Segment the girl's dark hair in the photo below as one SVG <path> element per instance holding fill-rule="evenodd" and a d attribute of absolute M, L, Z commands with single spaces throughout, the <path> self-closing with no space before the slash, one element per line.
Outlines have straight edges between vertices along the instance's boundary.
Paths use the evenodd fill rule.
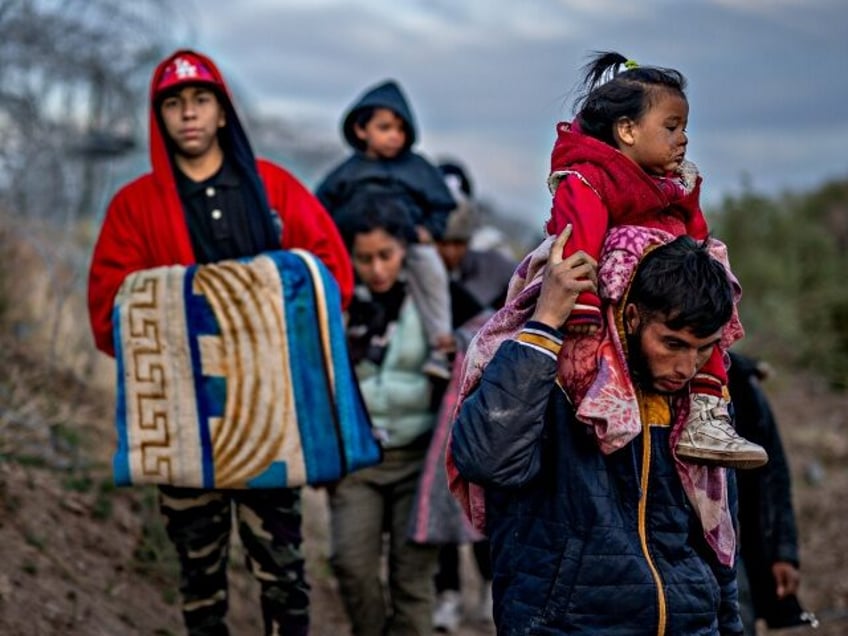
<path fill-rule="evenodd" d="M 414 236 L 413 226 L 405 208 L 397 202 L 396 197 L 387 194 L 365 193 L 353 198 L 338 214 L 336 218 L 337 227 L 350 253 L 357 234 L 366 234 L 378 229 L 382 229 L 389 235 L 405 243 L 410 242 Z"/>
<path fill-rule="evenodd" d="M 622 118 L 638 121 L 650 107 L 659 91 L 670 91 L 678 94 L 685 99 L 686 78 L 678 71 L 667 68 L 631 65 L 623 55 L 615 52 L 596 52 L 594 58 L 583 67 L 582 94 L 577 100 L 575 106 L 578 113 L 576 119 L 582 132 L 615 147 L 613 125 Z"/>
<path fill-rule="evenodd" d="M 689 328 L 698 338 L 706 337 L 720 329 L 731 319 L 733 310 L 733 291 L 724 265 L 712 257 L 707 248 L 706 241 L 699 242 L 685 235 L 653 249 L 644 256 L 637 269 L 628 293 L 627 302 L 634 304 L 642 315 L 650 319 L 659 318 L 670 329 L 677 330 Z"/>

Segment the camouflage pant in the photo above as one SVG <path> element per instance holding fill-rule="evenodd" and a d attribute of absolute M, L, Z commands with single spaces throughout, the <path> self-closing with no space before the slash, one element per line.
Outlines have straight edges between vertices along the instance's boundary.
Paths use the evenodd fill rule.
<path fill-rule="evenodd" d="M 225 636 L 229 633 L 225 623 L 227 608 L 227 567 L 233 506 L 240 537 L 245 550 L 247 567 L 261 584 L 261 605 L 266 634 L 307 635 L 309 626 L 309 588 L 304 576 L 304 559 L 301 550 L 301 505 L 299 489 L 213 491 L 160 486 L 160 510 L 164 517 L 168 534 L 176 548 L 181 566 L 181 585 L 183 617 L 189 634 L 193 636 Z"/>

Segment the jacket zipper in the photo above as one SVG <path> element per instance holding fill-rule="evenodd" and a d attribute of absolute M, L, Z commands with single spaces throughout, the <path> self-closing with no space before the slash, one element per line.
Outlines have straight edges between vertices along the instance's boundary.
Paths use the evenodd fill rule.
<path fill-rule="evenodd" d="M 638 529 L 642 551 L 656 585 L 659 617 L 657 628 L 657 636 L 665 636 L 666 631 L 667 611 L 663 582 L 648 550 L 647 537 L 647 497 L 650 472 L 651 450 L 651 428 L 645 413 L 640 404 L 640 409 L 642 417 L 643 441 L 643 448 L 642 467 L 640 479 L 640 489 L 638 511 Z"/>

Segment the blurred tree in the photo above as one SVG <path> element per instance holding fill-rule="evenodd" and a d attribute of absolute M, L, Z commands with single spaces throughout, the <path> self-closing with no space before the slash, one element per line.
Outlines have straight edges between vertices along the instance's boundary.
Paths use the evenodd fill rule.
<path fill-rule="evenodd" d="M 29 217 L 63 221 L 69 228 L 78 215 L 94 214 L 107 178 L 101 159 L 119 157 L 132 148 L 142 126 L 137 115 L 146 95 L 149 70 L 171 42 L 179 21 L 172 4 L 161 0 L 140 0 L 132 3 L 115 0 L 0 0 L 0 129 L 3 141 L 0 145 L 0 200 L 8 211 Z"/>
<path fill-rule="evenodd" d="M 846 213 L 848 209 L 848 183 L 829 183 L 807 196 L 796 198 L 793 207 L 793 226 L 804 229 L 799 240 L 799 275 L 797 299 L 804 332 L 812 336 L 805 339 L 805 345 L 802 349 L 802 361 L 808 366 L 816 368 L 825 374 L 832 384 L 840 388 L 848 388 L 848 289 L 843 282 L 848 262 L 844 248 L 846 241 Z"/>
<path fill-rule="evenodd" d="M 335 135 L 336 131 L 316 130 L 315 126 L 288 114 L 276 113 L 260 113 L 250 107 L 252 101 L 245 96 L 239 95 L 239 103 L 247 106 L 245 117 L 245 124 L 249 129 L 251 142 L 258 153 L 287 167 L 308 185 L 315 185 L 328 169 L 343 158 L 347 151 Z"/>
<path fill-rule="evenodd" d="M 84 288 L 89 243 L 77 241 L 78 218 L 92 219 L 103 208 L 106 189 L 112 187 L 110 172 L 118 167 L 117 160 L 135 147 L 140 131 L 147 127 L 138 115 L 145 103 L 150 69 L 173 43 L 180 20 L 174 5 L 163 0 L 0 0 L 0 208 L 6 220 L 15 221 L 8 229 L 14 232 L 13 240 L 29 245 L 42 261 L 45 281 L 36 288 L 43 291 L 44 303 L 33 324 L 22 325 L 28 333 L 37 333 L 48 339 L 49 356 L 54 359 L 60 347 L 69 345 L 60 338 L 64 310 L 71 296 Z M 47 222 L 53 231 L 41 233 L 34 222 Z"/>
<path fill-rule="evenodd" d="M 793 259 L 786 252 L 792 245 L 782 239 L 787 223 L 787 213 L 780 205 L 747 189 L 739 197 L 726 199 L 712 226 L 716 236 L 727 244 L 732 268 L 744 288 L 740 314 L 748 334 L 745 341 L 750 345 L 772 342 L 792 337 L 799 327 L 795 306 L 784 301 L 795 287 L 792 278 L 795 272 L 788 264 Z M 775 251 L 782 251 L 782 256 L 776 256 Z"/>
<path fill-rule="evenodd" d="M 747 190 L 741 196 L 726 199 L 721 207 L 711 214 L 714 234 L 727 244 L 733 270 L 744 288 L 739 314 L 748 333 L 740 346 L 787 365 L 801 366 L 823 375 L 835 387 L 848 389 L 848 288 L 844 284 L 844 273 L 848 267 L 848 181 L 835 181 L 809 193 L 766 198 Z"/>

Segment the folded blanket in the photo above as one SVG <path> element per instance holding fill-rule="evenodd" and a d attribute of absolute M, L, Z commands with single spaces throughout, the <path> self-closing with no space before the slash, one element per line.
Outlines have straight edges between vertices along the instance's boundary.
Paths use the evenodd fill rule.
<path fill-rule="evenodd" d="M 118 443 L 113 465 L 117 485 L 149 483 L 201 488 L 278 488 L 330 482 L 353 470 L 377 463 L 381 455 L 347 355 L 339 291 L 333 278 L 321 262 L 305 251 L 274 251 L 254 257 L 202 265 L 162 267 L 136 272 L 127 277 L 115 300 L 113 319 L 118 379 L 116 420 Z"/>
<path fill-rule="evenodd" d="M 613 307 L 624 298 L 635 268 L 648 249 L 673 240 L 674 236 L 661 230 L 630 226 L 620 226 L 610 230 L 605 241 L 599 265 L 599 285 L 602 298 L 607 303 L 605 332 L 597 336 L 604 341 L 597 357 L 590 360 L 580 348 L 580 339 L 563 347 L 558 360 L 560 377 L 573 371 L 568 365 L 598 364 L 598 371 L 581 408 L 587 410 L 600 450 L 608 454 L 622 448 L 641 432 L 639 409 L 620 339 L 615 326 Z M 478 331 L 467 352 L 456 405 L 457 414 L 464 398 L 475 390 L 485 369 L 502 342 L 517 335 L 534 311 L 551 247 L 555 237 L 548 237 L 519 264 L 510 283 L 506 304 Z M 683 462 L 675 456 L 676 468 L 687 496 L 702 524 L 706 540 L 722 563 L 729 564 L 734 560 L 736 538 L 728 505 L 726 469 Z M 453 460 L 449 438 L 447 443 L 446 466 L 450 490 L 477 531 L 485 532 L 485 493 L 479 485 L 468 482 L 461 476 Z M 730 270 L 725 245 L 711 238 L 708 245 L 711 254 L 725 266 L 738 303 L 742 289 Z M 675 418 L 672 425 L 671 446 L 675 447 L 688 413 L 688 399 L 676 399 L 674 406 Z M 734 307 L 733 317 L 724 330 L 721 345 L 727 347 L 742 336 L 743 330 Z M 597 417 L 611 409 L 617 414 L 615 431 L 598 421 Z"/>

